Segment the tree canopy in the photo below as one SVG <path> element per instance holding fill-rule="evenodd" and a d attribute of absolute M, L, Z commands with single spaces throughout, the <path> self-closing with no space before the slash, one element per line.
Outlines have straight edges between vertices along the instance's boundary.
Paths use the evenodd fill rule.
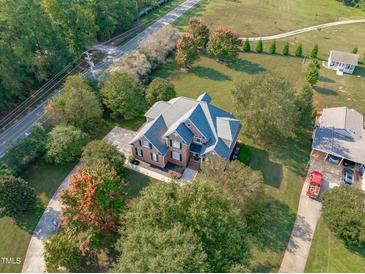
<path fill-rule="evenodd" d="M 203 23 L 202 20 L 196 17 L 193 17 L 189 19 L 189 26 L 188 31 L 191 35 L 193 38 L 195 45 L 197 49 L 205 49 L 209 40 L 210 31 L 206 24 Z"/>
<path fill-rule="evenodd" d="M 196 44 L 193 37 L 190 33 L 183 33 L 179 38 L 177 42 L 177 45 L 176 60 L 179 65 L 186 67 L 192 64 L 192 63 L 198 56 Z"/>
<path fill-rule="evenodd" d="M 176 97 L 176 92 L 173 83 L 169 82 L 169 81 L 162 78 L 155 78 L 149 85 L 146 92 L 146 99 L 149 106 L 152 106 L 155 102 L 160 101 L 168 101 L 173 98 Z"/>
<path fill-rule="evenodd" d="M 218 29 L 210 36 L 207 48 L 208 53 L 213 56 L 221 58 L 225 58 L 227 59 L 234 58 L 236 57 L 238 53 L 239 39 L 238 34 L 229 29 Z"/>
<path fill-rule="evenodd" d="M 341 185 L 340 187 L 336 187 L 324 193 L 322 197 L 323 212 L 323 216 L 330 229 L 334 232 L 349 245 L 358 246 L 365 246 L 365 194 L 363 191 L 347 185 Z"/>
<path fill-rule="evenodd" d="M 123 265 L 127 265 L 129 271 L 135 272 L 140 270 L 142 265 L 144 271 L 153 272 L 161 270 L 157 257 L 162 256 L 165 260 L 166 267 L 170 265 L 172 269 L 163 269 L 169 271 L 180 270 L 185 271 L 202 269 L 209 272 L 227 272 L 235 264 L 247 265 L 248 251 L 246 228 L 245 222 L 236 213 L 231 207 L 229 201 L 225 198 L 208 182 L 193 181 L 195 182 L 181 186 L 175 183 L 154 183 L 144 189 L 139 196 L 130 203 L 130 208 L 125 217 L 126 227 L 121 230 L 121 237 L 118 241 L 117 245 L 122 254 L 116 265 L 116 270 L 126 270 Z M 180 224 L 183 232 L 191 234 L 188 238 L 193 238 L 189 245 L 184 241 L 181 247 L 183 253 L 180 262 L 176 262 L 176 258 L 164 254 L 170 250 L 175 254 L 178 248 L 175 243 L 179 238 L 173 237 L 167 251 L 163 246 L 155 249 L 154 245 L 143 242 L 139 245 L 149 249 L 144 252 L 144 256 L 134 256 L 138 243 L 131 243 L 132 239 L 138 235 L 145 237 L 145 233 L 154 233 L 155 243 L 162 242 L 166 235 L 173 236 L 174 230 Z M 186 264 L 187 258 L 191 257 L 192 246 L 196 247 L 197 257 L 193 260 L 193 264 Z M 155 259 L 158 264 L 153 264 Z M 208 267 L 203 267 L 206 263 Z"/>
<path fill-rule="evenodd" d="M 246 132 L 257 137 L 266 142 L 278 141 L 290 137 L 293 133 L 298 121 L 297 107 L 295 103 L 296 93 L 289 83 L 279 77 L 267 72 L 252 76 L 249 78 L 236 83 L 235 87 L 232 92 L 238 114 L 243 123 Z"/>

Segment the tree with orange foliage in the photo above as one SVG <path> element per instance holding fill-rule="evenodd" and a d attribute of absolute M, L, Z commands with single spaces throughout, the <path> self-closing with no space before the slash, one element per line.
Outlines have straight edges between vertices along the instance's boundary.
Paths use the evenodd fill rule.
<path fill-rule="evenodd" d="M 80 168 L 69 180 L 70 187 L 62 195 L 62 203 L 65 206 L 62 213 L 61 220 L 66 233 L 71 237 L 77 240 L 80 250 L 84 253 L 93 250 L 100 250 L 101 248 L 108 247 L 116 235 L 118 230 L 123 223 L 122 216 L 125 210 L 127 192 L 125 191 L 127 184 L 119 177 L 114 169 L 104 161 L 100 161 L 89 166 Z"/>
<path fill-rule="evenodd" d="M 207 47 L 207 50 L 210 55 L 220 58 L 230 59 L 236 57 L 238 53 L 239 39 L 238 34 L 227 28 L 217 29 L 210 37 Z"/>
<path fill-rule="evenodd" d="M 195 44 L 198 49 L 205 49 L 209 40 L 209 36 L 210 32 L 208 27 L 202 21 L 202 20 L 196 17 L 192 17 L 189 21 L 189 26 L 188 31 L 193 37 Z"/>
<path fill-rule="evenodd" d="M 196 59 L 198 55 L 197 53 L 197 49 L 193 36 L 189 33 L 183 33 L 179 38 L 177 42 L 177 46 L 176 59 L 179 65 L 186 67 L 191 64 Z"/>

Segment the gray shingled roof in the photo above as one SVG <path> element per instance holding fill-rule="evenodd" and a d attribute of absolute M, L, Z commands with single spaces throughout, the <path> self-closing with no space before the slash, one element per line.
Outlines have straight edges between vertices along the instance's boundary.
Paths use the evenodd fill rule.
<path fill-rule="evenodd" d="M 319 126 L 315 130 L 312 148 L 321 151 L 343 158 L 359 163 L 365 164 L 365 131 L 363 121 L 363 115 L 353 109 L 349 109 L 345 107 L 339 107 L 333 108 L 324 109 L 322 115 Z"/>
<path fill-rule="evenodd" d="M 329 52 L 331 53 L 330 54 L 329 58 L 333 61 L 342 63 L 347 64 L 355 65 L 356 66 L 358 64 L 359 56 L 360 55 L 356 54 L 345 52 L 333 50 Z"/>
<path fill-rule="evenodd" d="M 165 151 L 165 147 L 164 137 L 168 136 L 174 132 L 176 132 L 183 138 L 185 143 L 190 143 L 193 136 L 192 132 L 183 124 L 189 120 L 205 137 L 209 142 L 200 148 L 201 153 L 206 153 L 212 151 L 224 158 L 229 157 L 241 126 L 239 121 L 235 119 L 233 115 L 218 108 L 208 103 L 210 97 L 206 92 L 196 100 L 184 97 L 178 97 L 173 99 L 168 102 L 157 102 L 148 110 L 145 116 L 153 120 L 143 125 L 131 142 L 132 143 L 144 136 L 148 137 L 150 142 L 161 151 Z M 219 138 L 224 138 L 225 142 L 219 142 Z M 155 136 L 154 140 L 150 140 L 149 136 Z M 220 120 L 224 118 L 229 120 Z"/>

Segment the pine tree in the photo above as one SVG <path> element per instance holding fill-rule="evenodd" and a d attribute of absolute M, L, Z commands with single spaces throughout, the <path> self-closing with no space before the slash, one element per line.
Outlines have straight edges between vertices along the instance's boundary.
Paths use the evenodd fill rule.
<path fill-rule="evenodd" d="M 275 54 L 276 52 L 276 41 L 273 41 L 270 45 L 269 50 L 269 54 Z"/>
<path fill-rule="evenodd" d="M 284 56 L 290 55 L 289 54 L 289 43 L 286 43 L 283 48 L 282 53 Z"/>
<path fill-rule="evenodd" d="M 318 45 L 316 44 L 312 50 L 310 54 L 310 57 L 314 59 L 317 58 L 318 54 Z"/>
<path fill-rule="evenodd" d="M 302 53 L 303 49 L 302 48 L 302 44 L 299 44 L 297 48 L 296 47 L 295 56 L 298 57 L 302 57 Z"/>
<path fill-rule="evenodd" d="M 263 51 L 263 44 L 262 40 L 259 40 L 257 44 L 256 45 L 256 52 L 258 53 L 262 53 Z"/>
<path fill-rule="evenodd" d="M 248 39 L 246 39 L 243 45 L 243 51 L 246 52 L 250 52 L 251 50 L 251 48 L 250 43 Z"/>
<path fill-rule="evenodd" d="M 318 62 L 315 62 L 315 61 L 310 64 L 309 65 L 306 72 L 306 77 L 305 77 L 307 82 L 312 86 L 316 84 L 319 78 L 319 69 Z"/>

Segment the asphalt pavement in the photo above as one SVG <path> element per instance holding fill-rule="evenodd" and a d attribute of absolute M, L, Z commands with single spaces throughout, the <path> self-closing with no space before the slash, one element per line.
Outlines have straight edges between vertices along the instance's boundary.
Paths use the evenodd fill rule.
<path fill-rule="evenodd" d="M 103 45 L 100 45 L 100 48 L 108 52 L 108 56 L 94 66 L 95 74 L 96 76 L 100 76 L 104 71 L 106 71 L 113 62 L 118 59 L 126 53 L 137 49 L 143 40 L 150 35 L 155 33 L 176 20 L 187 11 L 202 0 L 188 0 L 183 3 L 162 17 L 143 31 L 119 47 L 114 48 Z M 7 149 L 12 145 L 20 138 L 28 136 L 33 126 L 34 125 L 42 122 L 44 106 L 49 102 L 46 99 L 33 110 L 23 117 L 13 125 L 0 134 L 0 158 L 3 157 Z M 85 72 L 85 76 L 92 77 L 92 72 L 89 70 Z"/>

